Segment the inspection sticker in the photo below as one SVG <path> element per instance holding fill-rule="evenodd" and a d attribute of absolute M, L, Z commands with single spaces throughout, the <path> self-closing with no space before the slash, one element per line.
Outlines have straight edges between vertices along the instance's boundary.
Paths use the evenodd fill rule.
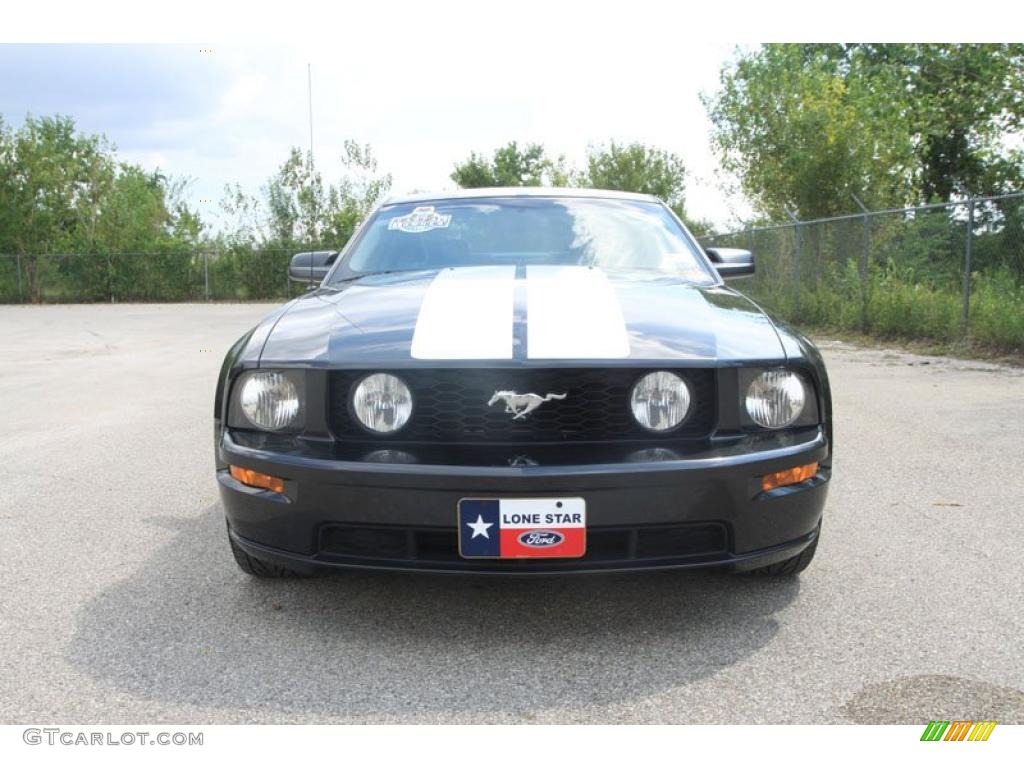
<path fill-rule="evenodd" d="M 420 233 L 441 228 L 447 228 L 451 220 L 451 214 L 438 214 L 433 206 L 421 206 L 415 208 L 411 213 L 391 219 L 388 225 L 388 229 L 411 233 Z"/>

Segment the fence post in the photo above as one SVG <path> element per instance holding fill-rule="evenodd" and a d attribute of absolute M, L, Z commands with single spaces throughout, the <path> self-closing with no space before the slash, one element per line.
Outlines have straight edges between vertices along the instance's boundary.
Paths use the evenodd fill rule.
<path fill-rule="evenodd" d="M 204 268 L 204 295 L 206 302 L 210 301 L 209 280 L 209 252 L 204 250 L 203 254 Z"/>
<path fill-rule="evenodd" d="M 18 289 L 19 303 L 23 303 L 23 287 L 22 282 L 21 259 L 20 253 L 16 254 L 17 272 L 17 279 Z"/>
<path fill-rule="evenodd" d="M 868 329 L 869 276 L 870 248 L 870 224 L 869 211 L 859 198 L 851 192 L 851 196 L 863 213 L 863 252 L 860 267 L 861 291 L 861 329 L 865 331 Z"/>
<path fill-rule="evenodd" d="M 975 205 L 975 201 L 973 198 L 967 201 L 968 209 L 967 231 L 966 236 L 964 268 L 962 314 L 961 322 L 962 330 L 962 336 L 966 339 L 969 329 L 969 312 L 971 285 L 971 268 Z"/>
<path fill-rule="evenodd" d="M 794 228 L 794 282 L 795 297 L 794 302 L 794 320 L 799 318 L 801 301 L 801 250 L 802 248 L 800 222 L 794 214 L 787 208 L 783 210 L 793 224 Z"/>

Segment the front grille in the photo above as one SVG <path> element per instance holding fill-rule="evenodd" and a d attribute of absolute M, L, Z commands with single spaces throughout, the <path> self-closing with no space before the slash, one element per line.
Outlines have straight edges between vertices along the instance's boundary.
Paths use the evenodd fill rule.
<path fill-rule="evenodd" d="M 463 568 L 470 570 L 476 565 L 507 570 L 541 569 L 553 566 L 567 568 L 601 565 L 637 565 L 717 558 L 728 552 L 728 532 L 724 523 L 711 522 L 669 526 L 617 527 L 588 528 L 586 554 L 581 558 L 563 559 L 468 560 L 459 556 L 457 531 L 453 528 L 407 528 L 395 526 L 367 526 L 332 524 L 323 526 L 320 531 L 319 554 L 322 559 L 356 562 L 404 563 L 426 567 Z"/>
<path fill-rule="evenodd" d="M 457 443 L 476 442 L 592 442 L 705 437 L 712 429 L 716 412 L 713 370 L 687 369 L 673 371 L 689 382 L 694 400 L 693 411 L 682 427 L 665 435 L 654 435 L 638 426 L 630 413 L 629 396 L 633 384 L 650 369 L 604 368 L 573 369 L 447 369 L 392 371 L 408 384 L 414 399 L 414 411 L 409 423 L 395 435 L 384 437 L 367 433 L 351 415 L 349 406 L 352 389 L 366 371 L 336 371 L 331 373 L 330 398 L 331 428 L 337 438 L 352 441 L 374 441 Z M 514 420 L 501 401 L 489 407 L 487 402 L 498 390 L 513 390 L 521 394 L 566 394 L 566 399 L 548 401 L 524 418 Z"/>

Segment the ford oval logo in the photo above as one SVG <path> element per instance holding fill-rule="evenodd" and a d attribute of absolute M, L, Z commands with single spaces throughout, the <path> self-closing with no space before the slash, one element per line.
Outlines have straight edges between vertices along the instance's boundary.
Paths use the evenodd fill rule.
<path fill-rule="evenodd" d="M 522 533 L 518 537 L 519 543 L 527 547 L 540 548 L 544 548 L 556 546 L 562 543 L 565 539 L 564 535 L 555 531 L 543 530 L 535 530 Z"/>

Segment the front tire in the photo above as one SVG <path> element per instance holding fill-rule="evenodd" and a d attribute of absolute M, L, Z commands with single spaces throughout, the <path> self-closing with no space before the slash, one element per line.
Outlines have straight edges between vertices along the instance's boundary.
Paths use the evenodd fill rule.
<path fill-rule="evenodd" d="M 816 536 L 812 543 L 797 555 L 782 561 L 750 571 L 750 575 L 766 577 L 790 577 L 795 576 L 805 570 L 810 564 L 814 558 L 821 533 L 821 524 L 819 523 Z"/>
<path fill-rule="evenodd" d="M 298 572 L 280 565 L 253 557 L 243 550 L 229 533 L 228 538 L 232 554 L 239 568 L 246 574 L 260 578 L 305 578 L 311 575 Z"/>

